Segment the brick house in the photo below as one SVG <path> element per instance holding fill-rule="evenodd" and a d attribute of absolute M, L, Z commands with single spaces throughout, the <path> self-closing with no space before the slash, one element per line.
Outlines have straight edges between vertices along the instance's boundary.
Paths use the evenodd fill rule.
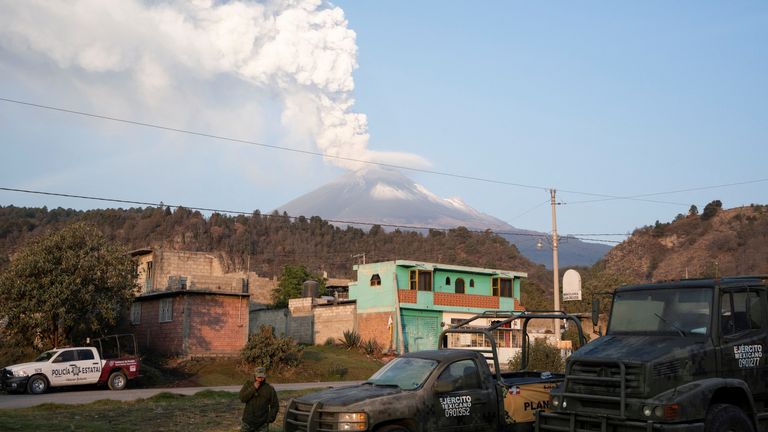
<path fill-rule="evenodd" d="M 520 281 L 528 275 L 522 272 L 401 260 L 356 265 L 357 280 L 349 286 L 349 298 L 356 301 L 358 331 L 364 340 L 373 339 L 383 346 L 401 352 L 415 351 L 436 348 L 440 332 L 451 324 L 487 310 L 516 311 L 525 310 L 520 304 Z M 497 335 L 500 348 L 519 348 L 519 333 L 504 331 Z M 461 346 L 482 346 L 486 343 L 482 336 L 463 335 L 456 342 Z"/>
<path fill-rule="evenodd" d="M 210 253 L 163 250 L 159 249 L 138 249 L 130 254 L 138 260 L 138 279 L 139 291 L 132 304 L 130 322 L 140 347 L 162 354 L 186 357 L 195 356 L 225 356 L 236 355 L 248 339 L 250 292 L 251 281 L 255 275 L 244 272 L 228 272 L 223 268 L 220 258 Z"/>

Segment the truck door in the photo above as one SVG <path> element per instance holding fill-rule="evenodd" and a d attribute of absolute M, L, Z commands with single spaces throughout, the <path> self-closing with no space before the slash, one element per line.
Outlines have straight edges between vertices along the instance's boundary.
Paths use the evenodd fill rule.
<path fill-rule="evenodd" d="M 47 374 L 51 387 L 60 386 L 71 385 L 76 383 L 75 374 L 76 358 L 77 360 L 76 349 L 63 349 L 51 361 L 51 369 L 49 374 Z"/>
<path fill-rule="evenodd" d="M 474 360 L 469 359 L 457 361 L 447 366 L 439 376 L 436 382 L 436 389 L 432 403 L 434 415 L 433 420 L 434 430 L 441 431 L 481 431 L 494 430 L 496 425 L 497 407 L 494 388 L 486 388 L 481 379 L 478 367 Z"/>
<path fill-rule="evenodd" d="M 720 320 L 721 340 L 719 356 L 719 368 L 723 378 L 734 378 L 744 380 L 749 386 L 756 400 L 766 400 L 766 380 L 768 376 L 768 369 L 765 358 L 768 354 L 768 341 L 766 335 L 765 290 L 740 288 L 731 290 L 722 290 L 720 301 Z"/>
<path fill-rule="evenodd" d="M 78 357 L 77 365 L 79 369 L 79 373 L 76 379 L 78 384 L 92 384 L 97 382 L 101 373 L 101 362 L 94 354 L 94 349 L 83 348 L 85 349 L 77 349 L 77 359 Z"/>

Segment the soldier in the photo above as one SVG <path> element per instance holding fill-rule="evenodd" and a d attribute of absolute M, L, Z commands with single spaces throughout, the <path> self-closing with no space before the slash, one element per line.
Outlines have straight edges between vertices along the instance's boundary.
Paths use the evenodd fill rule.
<path fill-rule="evenodd" d="M 269 423 L 274 422 L 278 414 L 279 406 L 278 400 L 276 392 L 272 386 L 266 382 L 266 369 L 263 367 L 257 367 L 254 372 L 254 379 L 248 379 L 239 392 L 241 402 L 245 403 L 242 419 L 241 432 L 267 432 Z"/>

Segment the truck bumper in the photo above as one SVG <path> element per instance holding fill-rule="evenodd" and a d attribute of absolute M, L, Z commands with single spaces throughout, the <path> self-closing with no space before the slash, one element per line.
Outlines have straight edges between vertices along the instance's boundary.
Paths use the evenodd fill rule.
<path fill-rule="evenodd" d="M 551 412 L 547 413 L 538 411 L 534 432 L 702 432 L 704 428 L 704 422 L 670 423 L 659 423 L 651 421 L 641 421 L 606 417 L 593 415 L 587 416 L 574 413 L 567 414 Z"/>
<path fill-rule="evenodd" d="M 29 378 L 30 377 L 10 377 L 4 376 L 0 381 L 0 390 L 2 390 L 10 393 L 13 392 L 25 392 Z"/>

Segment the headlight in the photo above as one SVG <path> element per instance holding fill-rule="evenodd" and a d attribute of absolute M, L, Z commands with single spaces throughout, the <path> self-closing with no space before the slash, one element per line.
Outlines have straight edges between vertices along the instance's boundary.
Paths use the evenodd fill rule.
<path fill-rule="evenodd" d="M 560 405 L 560 398 L 556 396 L 557 397 L 553 397 L 552 401 L 552 405 L 554 408 L 558 408 Z"/>
<path fill-rule="evenodd" d="M 647 406 L 643 406 L 643 413 L 646 417 L 650 417 L 652 415 L 653 411 L 653 407 L 649 406 L 645 405 Z"/>
<path fill-rule="evenodd" d="M 567 401 L 564 397 L 563 399 L 562 401 L 562 405 L 561 403 L 563 409 L 567 408 Z"/>
<path fill-rule="evenodd" d="M 338 413 L 338 429 L 342 431 L 363 431 L 367 429 L 367 414 L 363 412 L 357 412 L 353 413 Z"/>
<path fill-rule="evenodd" d="M 29 374 L 25 369 L 21 369 L 19 370 L 13 371 L 13 375 L 16 377 L 25 377 L 29 375 Z"/>

